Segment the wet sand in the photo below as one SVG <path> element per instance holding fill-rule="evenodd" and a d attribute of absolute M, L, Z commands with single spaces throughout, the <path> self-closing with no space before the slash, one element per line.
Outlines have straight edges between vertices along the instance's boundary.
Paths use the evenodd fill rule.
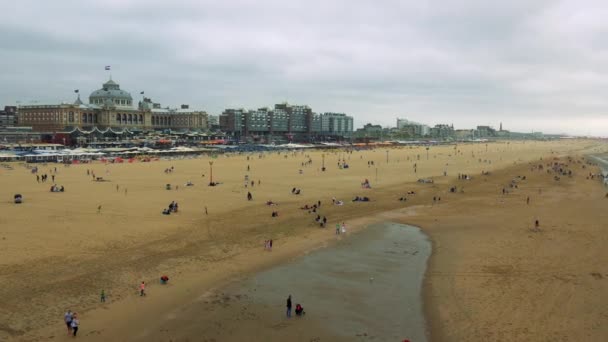
<path fill-rule="evenodd" d="M 327 341 L 400 341 L 406 338 L 416 341 L 426 341 L 426 329 L 423 316 L 421 289 L 427 259 L 430 254 L 430 243 L 418 228 L 391 223 L 373 225 L 360 232 L 343 236 L 329 247 L 311 253 L 223 287 L 220 293 L 207 293 L 196 301 L 182 308 L 154 330 L 139 337 L 139 341 L 185 340 L 190 336 L 198 336 L 200 340 L 231 341 L 241 341 L 248 336 L 256 336 L 256 340 L 279 340 L 293 333 L 292 329 L 298 330 L 297 341 L 312 341 L 316 339 Z M 285 319 L 285 302 L 288 294 L 292 295 L 294 311 L 296 303 L 301 303 L 306 314 L 298 318 L 292 311 L 292 319 Z M 201 317 L 201 304 L 213 309 Z M 260 326 L 269 327 L 261 331 Z M 216 329 L 219 324 L 223 329 Z M 176 321 L 179 327 L 175 329 Z"/>

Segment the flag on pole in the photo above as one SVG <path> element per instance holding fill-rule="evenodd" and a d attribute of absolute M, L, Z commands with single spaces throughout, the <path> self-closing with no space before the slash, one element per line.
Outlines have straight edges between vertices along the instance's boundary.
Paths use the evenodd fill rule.
<path fill-rule="evenodd" d="M 105 70 L 108 71 L 112 68 L 108 65 L 106 67 L 105 65 Z"/>
<path fill-rule="evenodd" d="M 74 90 L 75 93 L 79 93 L 79 90 L 77 89 Z"/>

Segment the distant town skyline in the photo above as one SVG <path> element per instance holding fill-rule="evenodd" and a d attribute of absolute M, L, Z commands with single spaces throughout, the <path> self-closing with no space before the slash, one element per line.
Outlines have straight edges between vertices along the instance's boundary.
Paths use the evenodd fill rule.
<path fill-rule="evenodd" d="M 133 93 L 135 102 L 139 100 L 139 91 L 166 106 L 177 107 L 183 103 L 217 116 L 226 108 L 256 108 L 283 102 L 308 105 L 318 112 L 343 112 L 354 117 L 356 128 L 368 123 L 393 127 L 398 117 L 430 125 L 453 124 L 457 129 L 486 125 L 513 131 L 608 136 L 608 69 L 605 64 L 608 4 L 602 1 L 513 1 L 497 3 L 481 1 L 429 2 L 411 1 L 360 2 L 338 1 L 230 1 L 222 2 L 200 1 L 115 0 L 74 2 L 61 0 L 50 2 L 24 0 L 17 3 L 0 3 L 0 11 L 6 14 L 0 24 L 0 105 L 69 102 L 75 99 L 74 88 L 87 95 L 110 75 Z"/>

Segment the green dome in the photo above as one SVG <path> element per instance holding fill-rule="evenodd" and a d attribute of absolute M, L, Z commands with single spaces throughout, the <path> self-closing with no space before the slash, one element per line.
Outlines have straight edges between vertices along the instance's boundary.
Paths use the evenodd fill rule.
<path fill-rule="evenodd" d="M 103 84 L 102 89 L 96 90 L 90 94 L 89 99 L 89 104 L 114 106 L 131 107 L 133 99 L 131 95 L 128 91 L 121 90 L 119 84 L 110 79 L 110 80 Z"/>

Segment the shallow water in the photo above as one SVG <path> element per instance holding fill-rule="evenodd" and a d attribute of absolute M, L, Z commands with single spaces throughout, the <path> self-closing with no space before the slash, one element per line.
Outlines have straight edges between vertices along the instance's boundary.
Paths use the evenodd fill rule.
<path fill-rule="evenodd" d="M 336 246 L 316 251 L 287 264 L 262 272 L 245 282 L 245 286 L 256 288 L 252 298 L 253 302 L 266 303 L 284 300 L 291 294 L 294 308 L 297 302 L 305 308 L 307 319 L 315 320 L 338 336 L 350 337 L 361 336 L 378 341 L 400 341 L 407 338 L 413 341 L 426 341 L 425 322 L 423 314 L 421 290 L 427 259 L 431 251 L 431 244 L 418 228 L 394 223 L 387 223 L 374 226 L 339 241 Z"/>
<path fill-rule="evenodd" d="M 598 163 L 598 165 L 602 171 L 602 175 L 603 174 L 605 178 L 604 180 L 604 184 L 608 185 L 608 154 L 603 154 L 599 155 L 594 155 L 592 156 L 594 160 Z"/>

